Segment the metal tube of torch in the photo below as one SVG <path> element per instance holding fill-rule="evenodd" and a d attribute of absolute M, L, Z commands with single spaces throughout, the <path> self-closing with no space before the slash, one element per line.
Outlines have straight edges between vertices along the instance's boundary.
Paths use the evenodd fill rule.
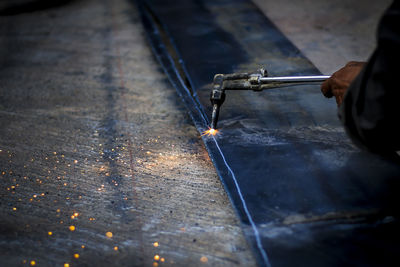
<path fill-rule="evenodd" d="M 219 111 L 219 106 L 221 105 L 215 104 L 213 105 L 212 118 L 211 125 L 211 129 L 216 129 L 217 121 L 218 123 Z"/>
<path fill-rule="evenodd" d="M 238 75 L 231 75 L 226 81 L 231 83 L 226 83 L 223 89 L 223 75 L 219 74 L 214 77 L 214 84 L 218 85 L 219 90 L 213 89 L 211 96 L 211 101 L 213 105 L 212 118 L 211 125 L 211 129 L 216 129 L 217 124 L 219 115 L 219 110 L 225 98 L 224 90 L 250 90 L 261 91 L 266 89 L 270 89 L 293 85 L 302 84 L 319 83 L 323 82 L 332 76 L 317 75 L 313 76 L 293 76 L 271 77 L 252 77 L 246 74 L 242 76 Z M 216 78 L 219 78 L 218 83 L 216 83 Z"/>
<path fill-rule="evenodd" d="M 315 76 L 293 76 L 273 77 L 262 77 L 258 79 L 261 84 L 266 83 L 305 83 L 318 82 L 322 82 L 329 78 L 330 78 L 330 76 L 326 76 L 319 75 Z"/>

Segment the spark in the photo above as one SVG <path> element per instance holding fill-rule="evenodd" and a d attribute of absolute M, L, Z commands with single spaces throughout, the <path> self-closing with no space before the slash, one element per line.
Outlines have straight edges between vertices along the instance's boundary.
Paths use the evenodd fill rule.
<path fill-rule="evenodd" d="M 33 259 L 30 263 L 31 266 L 35 266 L 36 264 L 36 263 Z"/>
<path fill-rule="evenodd" d="M 49 237 L 50 236 L 53 234 L 50 230 L 48 233 Z"/>
<path fill-rule="evenodd" d="M 116 247 L 115 245 L 114 250 L 117 251 L 118 249 L 117 245 Z"/>
<path fill-rule="evenodd" d="M 69 267 L 70 266 L 69 263 L 65 263 L 64 266 L 65 267 Z"/>
<path fill-rule="evenodd" d="M 112 238 L 113 235 L 112 232 L 106 232 L 106 236 L 109 238 Z"/>
<path fill-rule="evenodd" d="M 75 231 L 76 227 L 75 229 L 75 226 L 71 225 L 70 227 L 69 225 L 69 230 L 71 231 Z"/>
<path fill-rule="evenodd" d="M 200 259 L 201 262 L 206 263 L 208 262 L 208 258 L 204 256 L 203 255 Z"/>
<path fill-rule="evenodd" d="M 74 253 L 74 258 L 78 259 L 80 256 L 77 252 L 75 255 Z"/>
<path fill-rule="evenodd" d="M 155 255 L 154 258 L 154 260 L 158 261 L 160 258 L 160 256 L 159 255 Z"/>
<path fill-rule="evenodd" d="M 218 132 L 218 130 L 211 128 L 209 128 L 209 129 L 203 132 L 201 136 L 207 135 L 208 136 L 215 136 Z"/>
<path fill-rule="evenodd" d="M 153 245 L 154 247 L 158 247 L 159 245 L 159 243 L 158 242 L 154 242 Z"/>

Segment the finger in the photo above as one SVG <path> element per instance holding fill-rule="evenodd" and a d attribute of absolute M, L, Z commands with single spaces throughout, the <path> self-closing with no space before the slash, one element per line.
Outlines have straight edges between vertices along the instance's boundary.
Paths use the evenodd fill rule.
<path fill-rule="evenodd" d="M 345 66 L 345 67 L 349 67 L 357 65 L 359 62 L 355 61 L 351 61 L 347 62 L 347 64 Z"/>
<path fill-rule="evenodd" d="M 328 79 L 321 84 L 321 91 L 322 93 L 325 97 L 330 98 L 333 96 L 332 91 L 332 81 L 330 77 L 329 79 Z"/>
<path fill-rule="evenodd" d="M 335 95 L 336 102 L 338 107 L 342 104 L 343 98 L 343 96 L 341 95 Z"/>

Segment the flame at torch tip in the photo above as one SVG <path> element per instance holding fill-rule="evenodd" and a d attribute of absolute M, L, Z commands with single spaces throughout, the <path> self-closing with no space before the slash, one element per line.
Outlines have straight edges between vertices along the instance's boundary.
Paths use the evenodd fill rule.
<path fill-rule="evenodd" d="M 207 129 L 209 130 L 204 131 L 202 135 L 201 136 L 207 135 L 210 136 L 215 136 L 218 132 L 218 130 L 211 128 Z"/>

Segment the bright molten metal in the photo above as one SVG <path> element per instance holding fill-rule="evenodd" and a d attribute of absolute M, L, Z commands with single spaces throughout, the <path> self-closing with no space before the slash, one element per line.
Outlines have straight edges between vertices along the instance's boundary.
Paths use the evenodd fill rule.
<path fill-rule="evenodd" d="M 218 130 L 211 128 L 207 129 L 209 130 L 204 131 L 202 135 L 201 136 L 207 135 L 210 136 L 215 136 L 218 132 Z"/>

